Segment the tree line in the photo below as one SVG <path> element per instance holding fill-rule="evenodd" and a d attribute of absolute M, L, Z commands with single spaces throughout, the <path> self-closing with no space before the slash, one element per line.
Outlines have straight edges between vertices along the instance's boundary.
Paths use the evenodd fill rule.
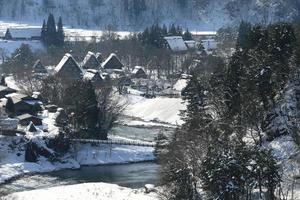
<path fill-rule="evenodd" d="M 212 74 L 205 74 L 196 68 L 191 73 L 191 77 L 186 88 L 182 92 L 182 97 L 187 106 L 186 110 L 181 113 L 184 124 L 176 130 L 169 142 L 165 147 L 157 150 L 159 160 L 162 165 L 161 176 L 161 181 L 165 189 L 162 195 L 162 199 L 182 200 L 211 199 L 233 200 L 244 199 L 260 199 L 264 198 L 273 200 L 284 193 L 275 194 L 276 190 L 281 187 L 282 179 L 281 167 L 271 151 L 261 146 L 267 141 L 271 141 L 285 134 L 290 134 L 299 139 L 299 132 L 282 131 L 280 125 L 274 121 L 274 111 L 281 102 L 285 94 L 285 90 L 294 74 L 299 72 L 299 44 L 298 38 L 300 38 L 299 31 L 292 24 L 284 23 L 279 23 L 266 26 L 257 25 L 253 26 L 246 22 L 241 22 L 235 52 L 224 65 L 218 64 Z M 251 143 L 244 140 L 250 137 Z"/>

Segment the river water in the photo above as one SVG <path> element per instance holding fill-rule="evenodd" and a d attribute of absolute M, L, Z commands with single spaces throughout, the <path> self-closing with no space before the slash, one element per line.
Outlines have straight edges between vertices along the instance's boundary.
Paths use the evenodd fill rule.
<path fill-rule="evenodd" d="M 147 162 L 143 163 L 140 163 L 117 165 L 87 166 L 83 167 L 79 170 L 63 170 L 55 172 L 32 175 L 30 175 L 19 178 L 4 185 L 0 186 L 0 194 L 5 195 L 12 193 L 37 189 L 46 188 L 63 185 L 69 185 L 82 183 L 97 182 L 101 182 L 117 184 L 121 186 L 132 188 L 140 188 L 147 184 L 157 184 L 158 178 L 158 165 L 153 162 Z"/>
<path fill-rule="evenodd" d="M 101 182 L 117 184 L 121 186 L 132 188 L 140 188 L 147 184 L 156 184 L 158 180 L 158 170 L 159 166 L 153 162 L 146 162 L 142 163 L 139 163 L 116 165 L 84 166 L 79 170 L 63 170 L 55 172 L 31 175 L 27 175 L 0 186 L 0 195 L 6 195 L 11 193 L 58 186 L 92 182 Z M 160 127 L 143 128 L 141 127 L 131 127 L 122 125 L 118 125 L 113 128 L 110 134 L 115 136 L 144 141 L 154 141 L 156 136 L 162 131 L 166 133 L 171 132 L 172 129 Z"/>

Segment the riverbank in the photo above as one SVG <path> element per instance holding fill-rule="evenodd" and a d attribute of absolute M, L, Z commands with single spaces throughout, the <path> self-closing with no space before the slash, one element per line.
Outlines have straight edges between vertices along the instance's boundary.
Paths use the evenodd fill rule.
<path fill-rule="evenodd" d="M 74 145 L 72 151 L 61 158 L 60 161 L 55 162 L 51 162 L 47 159 L 43 157 L 40 157 L 37 163 L 24 162 L 24 156 L 25 152 L 22 141 L 12 149 L 10 144 L 15 143 L 21 138 L 15 137 L 8 137 L 0 136 L 0 144 L 3 149 L 7 149 L 7 151 L 1 151 L 0 172 L 0 183 L 4 183 L 14 178 L 27 174 L 42 173 L 56 171 L 64 169 L 78 169 L 82 166 L 91 165 L 116 164 L 132 163 L 136 162 L 151 161 L 155 161 L 154 148 L 150 147 L 141 147 L 118 145 L 111 145 L 103 144 L 99 145 L 81 144 Z"/>
<path fill-rule="evenodd" d="M 62 186 L 45 189 L 36 190 L 17 193 L 9 195 L 0 199 L 5 200 L 40 200 L 42 196 L 44 200 L 84 200 L 88 199 L 93 200 L 112 200 L 110 199 L 117 200 L 158 200 L 158 194 L 156 193 L 145 194 L 143 190 L 132 189 L 118 186 L 114 184 L 98 183 L 85 183 L 81 184 L 66 186 Z"/>

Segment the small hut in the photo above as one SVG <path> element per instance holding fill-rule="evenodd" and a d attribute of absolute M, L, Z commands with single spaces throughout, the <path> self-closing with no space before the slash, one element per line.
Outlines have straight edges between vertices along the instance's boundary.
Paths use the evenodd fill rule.
<path fill-rule="evenodd" d="M 137 65 L 131 73 L 131 77 L 133 78 L 142 79 L 146 79 L 147 77 L 147 75 L 144 69 L 142 68 L 144 67 L 138 66 Z"/>

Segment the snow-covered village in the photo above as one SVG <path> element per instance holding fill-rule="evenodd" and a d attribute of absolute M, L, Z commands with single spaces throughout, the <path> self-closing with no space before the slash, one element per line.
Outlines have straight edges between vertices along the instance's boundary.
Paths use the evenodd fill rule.
<path fill-rule="evenodd" d="M 300 200 L 300 110 L 300 38 L 300 1 L 284 0 L 125 0 L 18 0 L 0 1 L 0 200 L 11 200 L 201 200 Z"/>

